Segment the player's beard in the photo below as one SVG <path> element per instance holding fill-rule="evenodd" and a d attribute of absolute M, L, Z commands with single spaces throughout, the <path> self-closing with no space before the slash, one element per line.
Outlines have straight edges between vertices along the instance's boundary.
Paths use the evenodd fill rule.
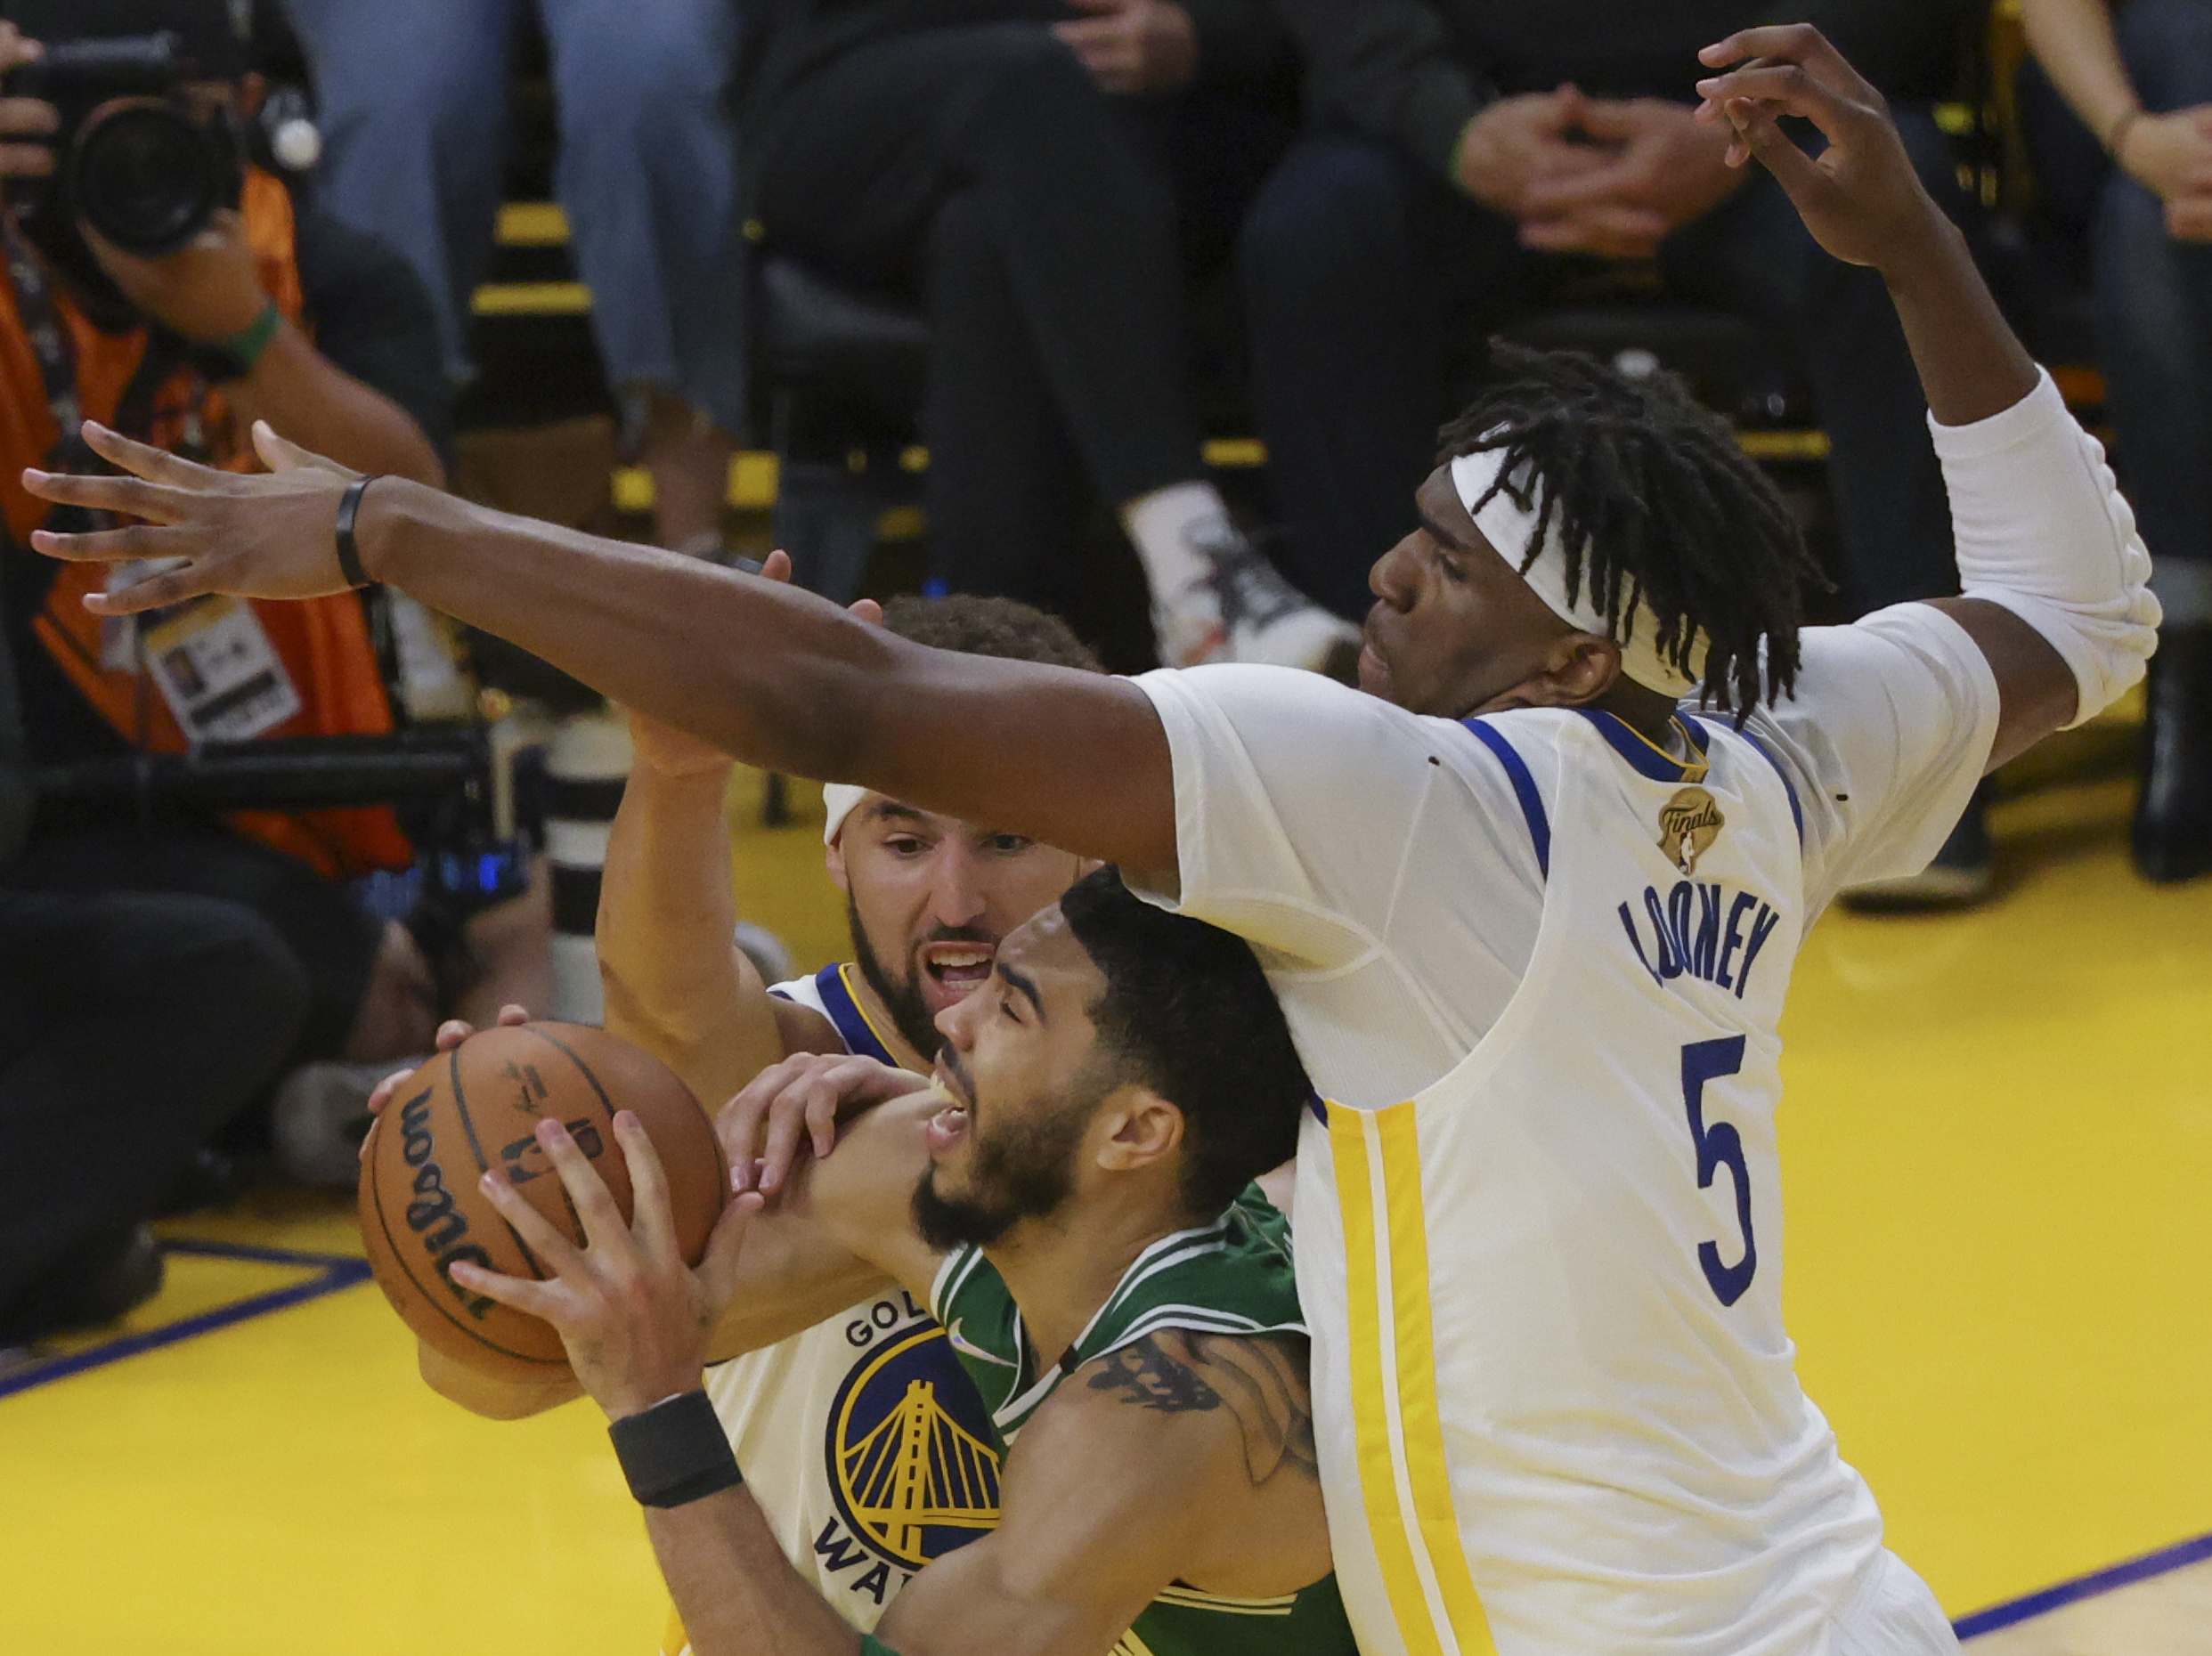
<path fill-rule="evenodd" d="M 910 950 L 905 983 L 894 984 L 873 946 L 849 890 L 848 898 L 849 923 L 856 966 L 890 1016 L 895 1028 L 914 1051 L 927 1060 L 937 1053 L 943 1043 L 922 986 L 924 969 L 915 956 L 921 946 L 938 942 L 970 942 L 995 951 L 999 938 L 975 927 L 936 927 Z"/>
<path fill-rule="evenodd" d="M 937 1167 L 926 1169 L 915 1191 L 911 1207 L 917 1231 L 926 1245 L 940 1253 L 964 1245 L 989 1247 L 1023 1220 L 1049 1217 L 1064 1205 L 1073 1190 L 1075 1159 L 1090 1118 L 1117 1082 L 1087 1066 L 1075 1077 L 1067 1094 L 1033 1119 L 985 1136 L 979 1120 L 972 1084 L 960 1067 L 957 1053 L 947 1049 L 941 1059 L 953 1073 L 968 1101 L 972 1167 L 966 1192 L 952 1197 L 939 1189 Z"/>

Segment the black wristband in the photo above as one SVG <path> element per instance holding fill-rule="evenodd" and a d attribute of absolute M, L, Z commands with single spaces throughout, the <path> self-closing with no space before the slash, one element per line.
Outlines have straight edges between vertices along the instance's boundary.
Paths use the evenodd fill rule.
<path fill-rule="evenodd" d="M 670 1398 L 639 1413 L 610 1424 L 609 1434 L 632 1495 L 643 1506 L 666 1508 L 683 1505 L 742 1483 L 743 1478 L 727 1434 L 704 1391 L 695 1391 Z"/>
<path fill-rule="evenodd" d="M 355 536 L 355 525 L 362 497 L 369 485 L 377 481 L 379 475 L 371 475 L 353 480 L 343 493 L 336 515 L 335 538 L 337 558 L 342 574 L 351 587 L 357 589 L 372 584 L 363 566 Z"/>

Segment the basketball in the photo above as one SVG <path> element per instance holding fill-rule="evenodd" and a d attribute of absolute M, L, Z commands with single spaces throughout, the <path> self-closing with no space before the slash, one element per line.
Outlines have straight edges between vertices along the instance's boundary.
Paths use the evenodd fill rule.
<path fill-rule="evenodd" d="M 696 1263 L 728 1197 L 729 1174 L 711 1121 L 684 1083 L 658 1059 L 598 1028 L 556 1022 L 484 1029 L 431 1060 L 395 1090 L 370 1134 L 358 1188 L 359 1218 L 377 1283 L 407 1326 L 434 1350 L 488 1376 L 506 1380 L 552 1380 L 570 1373 L 560 1338 L 550 1324 L 471 1292 L 451 1279 L 451 1267 L 461 1261 L 516 1278 L 550 1277 L 481 1189 L 480 1174 L 497 1167 L 541 1214 L 581 1247 L 586 1238 L 557 1173 L 533 1134 L 541 1116 L 563 1122 L 628 1220 L 632 1211 L 632 1185 L 612 1123 L 617 1108 L 636 1113 L 665 1168 L 675 1231 L 687 1261 Z"/>

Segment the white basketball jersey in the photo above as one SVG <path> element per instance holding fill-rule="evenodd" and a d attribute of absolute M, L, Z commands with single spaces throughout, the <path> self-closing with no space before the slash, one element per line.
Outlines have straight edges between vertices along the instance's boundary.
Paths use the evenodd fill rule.
<path fill-rule="evenodd" d="M 1504 1013 L 1460 1066 L 1413 1099 L 1378 1111 L 1330 1105 L 1305 1121 L 1300 1143 L 1296 1265 L 1313 1344 L 1314 1413 L 1338 1579 L 1366 1656 L 1587 1656 L 1595 1652 L 1665 1651 L 1672 1656 L 1797 1656 L 1826 1649 L 1826 1627 L 1881 1555 L 1879 1511 L 1797 1382 L 1780 1306 L 1782 1244 L 1774 1112 L 1780 1095 L 1778 1024 L 1805 915 L 1795 799 L 1762 750 L 1718 720 L 1692 721 L 1707 762 L 1681 765 L 1605 716 L 1526 711 L 1467 726 L 1513 778 L 1545 873 L 1542 915 L 1533 961 Z M 1541 741 L 1561 745 L 1557 797 L 1542 801 L 1516 747 Z"/>
<path fill-rule="evenodd" d="M 918 1400 L 948 1415 L 980 1442 L 994 1441 L 988 1415 L 938 1324 L 907 1293 L 894 1287 L 793 1337 L 709 1369 L 706 1386 L 746 1481 L 785 1555 L 851 1626 L 870 1632 L 899 1590 L 926 1562 L 980 1535 L 997 1521 L 996 1462 L 982 1484 L 936 1491 L 904 1474 L 919 1461 L 906 1452 L 937 1423 L 915 1417 Z M 822 1013 L 837 1028 L 849 1051 L 893 1062 L 856 999 L 849 967 L 832 965 L 817 976 L 777 986 L 772 993 Z M 663 1656 L 681 1656 L 688 1645 L 672 1616 Z"/>

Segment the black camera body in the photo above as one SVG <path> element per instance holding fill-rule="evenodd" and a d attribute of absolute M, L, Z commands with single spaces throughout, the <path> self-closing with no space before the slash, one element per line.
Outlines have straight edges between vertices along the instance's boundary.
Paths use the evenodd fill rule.
<path fill-rule="evenodd" d="M 20 66 L 6 77 L 6 95 L 42 100 L 57 108 L 61 123 L 51 138 L 57 166 L 50 177 L 10 179 L 7 197 L 28 234 L 68 267 L 79 264 L 62 250 L 82 241 L 76 227 L 80 220 L 119 248 L 150 258 L 172 253 L 191 242 L 221 207 L 238 206 L 243 184 L 245 150 L 234 120 L 203 119 L 183 93 L 184 83 L 197 77 L 180 34 L 167 30 L 135 37 L 84 38 L 52 43 L 39 61 Z"/>

